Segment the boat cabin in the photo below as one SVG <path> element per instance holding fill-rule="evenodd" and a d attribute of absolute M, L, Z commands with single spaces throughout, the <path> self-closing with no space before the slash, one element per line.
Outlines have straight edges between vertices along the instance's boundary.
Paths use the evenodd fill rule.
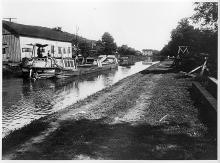
<path fill-rule="evenodd" d="M 95 63 L 95 59 L 91 57 L 87 57 L 85 63 L 86 64 L 94 64 Z"/>

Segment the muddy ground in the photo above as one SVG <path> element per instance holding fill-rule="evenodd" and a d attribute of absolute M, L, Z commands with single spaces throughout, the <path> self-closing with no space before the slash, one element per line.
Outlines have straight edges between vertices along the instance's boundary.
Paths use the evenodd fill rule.
<path fill-rule="evenodd" d="M 212 132 L 207 124 L 202 121 L 199 106 L 195 104 L 191 97 L 190 91 L 192 79 L 184 77 L 183 75 L 169 71 L 170 62 L 162 62 L 146 70 L 128 77 L 120 81 L 114 85 L 96 93 L 70 107 L 41 119 L 36 122 L 36 126 L 32 125 L 32 128 L 27 126 L 20 136 L 19 131 L 13 137 L 13 133 L 3 140 L 3 159 L 41 159 L 45 160 L 58 159 L 83 159 L 134 160 L 148 160 L 173 159 L 177 160 L 182 159 L 217 159 L 217 145 L 216 134 Z M 210 126 L 216 128 L 215 124 Z M 37 133 L 38 127 L 40 128 Z"/>

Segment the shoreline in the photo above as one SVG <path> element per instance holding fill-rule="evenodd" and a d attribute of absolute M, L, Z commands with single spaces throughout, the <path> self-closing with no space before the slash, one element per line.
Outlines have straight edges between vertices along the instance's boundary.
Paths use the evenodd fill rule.
<path fill-rule="evenodd" d="M 88 141 L 77 137 L 79 133 L 84 136 L 90 136 L 99 133 L 97 136 L 92 137 L 91 141 L 99 140 L 99 134 L 108 133 L 112 125 L 118 131 L 118 126 L 123 125 L 119 128 L 126 129 L 126 131 L 122 133 L 122 137 L 131 135 L 133 130 L 137 130 L 142 135 L 157 135 L 160 130 L 165 136 L 170 134 L 176 145 L 170 146 L 166 139 L 164 142 L 167 146 L 161 147 L 153 143 L 150 148 L 158 148 L 157 152 L 161 150 L 170 155 L 174 149 L 177 153 L 174 159 L 182 158 L 187 159 L 195 159 L 199 156 L 204 159 L 215 158 L 215 153 L 214 142 L 210 139 L 211 135 L 207 132 L 208 128 L 198 119 L 198 110 L 194 105 L 191 99 L 189 89 L 191 83 L 191 79 L 183 78 L 178 74 L 172 72 L 169 68 L 170 63 L 160 62 L 140 72 L 127 77 L 121 80 L 115 84 L 91 95 L 66 108 L 45 117 L 43 117 L 16 131 L 3 138 L 3 159 L 37 159 L 35 155 L 39 154 L 38 159 L 57 159 L 61 158 L 66 159 L 92 159 L 115 159 L 123 157 L 123 154 L 119 156 L 116 154 L 109 154 L 116 144 L 107 145 L 108 148 L 107 153 L 93 149 L 100 154 L 95 156 L 87 154 L 80 155 L 80 145 L 74 145 L 78 141 L 86 143 Z M 196 138 L 208 140 L 208 144 L 202 144 L 206 147 L 210 149 L 213 153 L 209 158 L 205 151 L 196 152 L 195 146 L 195 140 L 188 152 L 180 141 L 173 136 L 180 134 L 186 136 L 178 138 L 181 140 L 185 139 L 190 142 Z M 145 153 L 140 153 L 130 159 L 166 159 L 167 155 L 161 155 L 157 154 L 153 157 Z M 138 128 L 143 126 L 149 130 L 151 134 L 145 132 L 141 128 L 140 132 Z M 73 141 L 74 149 L 69 149 L 68 144 Z M 71 152 L 59 154 L 55 152 L 62 150 Z M 44 151 L 49 147 L 54 147 L 54 151 Z M 145 141 L 145 145 L 149 144 L 148 139 L 144 138 L 141 144 Z M 107 135 L 102 135 L 107 140 L 113 140 Z M 57 145 L 57 140 L 61 140 L 61 146 Z M 132 125 L 140 127 L 131 128 Z M 146 153 L 154 153 L 154 151 L 149 151 Z M 126 151 L 128 146 L 122 149 Z M 94 145 L 101 144 L 99 141 Z M 92 145 L 87 145 L 89 149 Z M 139 146 L 136 148 L 145 148 Z M 75 136 L 74 140 L 70 139 Z M 162 135 L 161 139 L 165 139 Z M 158 126 L 160 129 L 158 132 Z M 121 148 L 119 145 L 117 148 Z M 117 131 L 115 134 L 118 135 Z"/>

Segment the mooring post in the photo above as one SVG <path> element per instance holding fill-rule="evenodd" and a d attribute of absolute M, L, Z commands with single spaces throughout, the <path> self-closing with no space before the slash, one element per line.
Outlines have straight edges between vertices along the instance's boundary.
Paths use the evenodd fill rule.
<path fill-rule="evenodd" d="M 29 74 L 30 79 L 32 74 L 32 69 L 30 69 Z"/>

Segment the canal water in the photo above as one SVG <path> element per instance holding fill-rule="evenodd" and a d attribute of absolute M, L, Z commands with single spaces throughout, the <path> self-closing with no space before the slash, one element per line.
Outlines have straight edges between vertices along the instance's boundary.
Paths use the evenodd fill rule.
<path fill-rule="evenodd" d="M 112 85 L 122 79 L 149 67 L 149 65 L 143 65 L 142 62 L 136 62 L 135 64 L 129 67 L 125 67 L 119 66 L 118 69 L 106 71 L 101 73 L 93 74 L 82 77 L 77 77 L 66 79 L 53 80 L 49 79 L 33 81 L 27 81 L 20 78 L 4 78 L 2 82 L 3 83 L 2 96 L 2 119 L 3 137 L 13 130 L 21 127 L 31 122 L 31 121 L 47 115 L 71 105 L 75 103 L 79 100 L 83 99 L 92 94 L 104 88 Z"/>

